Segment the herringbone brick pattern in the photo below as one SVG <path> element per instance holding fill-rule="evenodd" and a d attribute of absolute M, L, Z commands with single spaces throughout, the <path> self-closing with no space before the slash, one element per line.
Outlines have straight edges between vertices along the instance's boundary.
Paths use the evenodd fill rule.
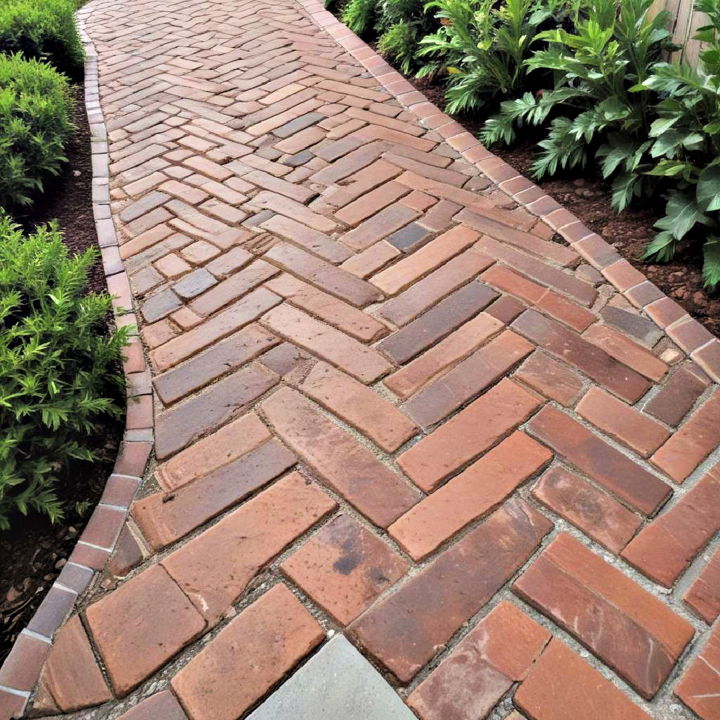
<path fill-rule="evenodd" d="M 85 11 L 86 27 L 99 51 L 102 104 L 108 128 L 112 209 L 132 287 L 113 288 L 127 308 L 135 308 L 154 375 L 155 461 L 103 578 L 80 609 L 58 633 L 32 704 L 34 714 L 95 718 L 221 720 L 245 717 L 333 631 L 345 633 L 422 720 L 579 720 L 720 717 L 720 644 L 711 627 L 720 612 L 720 562 L 712 544 L 720 524 L 720 470 L 713 467 L 720 435 L 720 391 L 687 351 L 712 375 L 714 345 L 692 325 L 674 326 L 676 307 L 610 250 L 603 274 L 584 262 L 600 238 L 585 234 L 566 244 L 554 233 L 566 211 L 550 207 L 521 176 L 494 177 L 474 163 L 490 155 L 404 82 L 385 88 L 369 70 L 383 61 L 335 25 L 319 6 L 288 0 L 93 0 Z M 527 192 L 527 206 L 510 198 Z"/>

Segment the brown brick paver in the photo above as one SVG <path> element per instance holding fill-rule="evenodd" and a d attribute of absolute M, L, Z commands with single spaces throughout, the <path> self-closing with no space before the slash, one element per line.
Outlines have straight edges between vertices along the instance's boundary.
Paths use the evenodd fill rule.
<path fill-rule="evenodd" d="M 421 720 L 709 720 L 720 717 L 719 550 L 720 344 L 582 223 L 479 144 L 313 0 L 92 0 L 79 12 L 90 39 L 87 78 L 100 78 L 99 94 L 87 93 L 96 172 L 93 196 L 109 286 L 120 322 L 140 325 L 124 362 L 132 393 L 125 442 L 103 499 L 56 585 L 0 670 L 0 720 L 18 713 L 82 719 L 242 720 L 333 635 L 343 632 Z"/>

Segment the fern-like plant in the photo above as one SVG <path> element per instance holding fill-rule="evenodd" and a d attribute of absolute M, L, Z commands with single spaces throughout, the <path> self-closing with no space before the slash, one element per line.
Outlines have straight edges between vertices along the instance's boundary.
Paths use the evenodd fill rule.
<path fill-rule="evenodd" d="M 540 33 L 538 39 L 548 43 L 547 49 L 538 49 L 526 63 L 528 70 L 554 73 L 555 83 L 552 89 L 535 94 L 530 93 L 502 103 L 500 113 L 488 120 L 481 135 L 485 144 L 514 141 L 517 126 L 551 124 L 548 136 L 540 145 L 541 150 L 532 168 L 537 178 L 554 174 L 560 169 L 584 166 L 590 156 L 599 158 L 604 178 L 613 177 L 613 206 L 620 211 L 634 198 L 647 190 L 647 177 L 641 173 L 649 168 L 648 161 L 651 93 L 632 93 L 632 87 L 645 82 L 654 63 L 659 60 L 663 51 L 670 48 L 669 16 L 667 12 L 651 13 L 652 0 L 591 0 L 577 19 L 574 30 L 556 29 Z"/>
<path fill-rule="evenodd" d="M 55 226 L 43 227 L 26 236 L 5 214 L 0 214 L 0 529 L 8 529 L 13 514 L 43 513 L 53 520 L 63 516 L 63 482 L 71 460 L 93 460 L 102 437 L 101 428 L 109 419 L 121 416 L 122 378 L 120 370 L 121 349 L 127 344 L 127 327 L 108 335 L 106 325 L 112 302 L 107 294 L 85 294 L 88 272 L 98 256 L 95 248 L 72 258 Z"/>
<path fill-rule="evenodd" d="M 665 262 L 672 259 L 679 247 L 698 240 L 702 245 L 704 257 L 703 272 L 705 285 L 713 289 L 720 284 L 720 0 L 697 0 L 695 10 L 708 16 L 709 22 L 698 30 L 696 39 L 703 43 L 696 68 L 682 58 L 676 62 L 655 64 L 652 74 L 636 88 L 643 95 L 648 89 L 663 95 L 656 109 L 659 117 L 651 124 L 650 133 L 652 141 L 650 156 L 659 161 L 649 173 L 672 184 L 664 216 L 655 226 L 661 231 L 646 247 L 644 258 Z"/>
<path fill-rule="evenodd" d="M 537 0 L 508 0 L 499 4 L 492 0 L 431 0 L 426 7 L 433 9 L 441 24 L 440 29 L 420 41 L 420 55 L 430 59 L 419 71 L 418 77 L 445 75 L 447 84 L 446 95 L 448 113 L 459 113 L 480 108 L 491 98 L 506 96 L 514 93 L 522 86 L 526 73 L 525 63 L 543 16 L 537 11 Z"/>
<path fill-rule="evenodd" d="M 424 37 L 438 29 L 439 23 L 426 5 L 424 0 L 381 0 L 380 7 L 378 49 L 380 53 L 398 66 L 404 74 L 409 74 L 419 69 L 419 44 Z"/>

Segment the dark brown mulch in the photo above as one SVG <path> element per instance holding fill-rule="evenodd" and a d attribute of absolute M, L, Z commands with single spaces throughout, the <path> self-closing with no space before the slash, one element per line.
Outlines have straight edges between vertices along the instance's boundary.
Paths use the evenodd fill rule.
<path fill-rule="evenodd" d="M 625 258 L 641 271 L 665 293 L 674 299 L 714 334 L 720 336 L 720 292 L 709 293 L 703 286 L 701 257 L 696 248 L 679 254 L 668 264 L 650 264 L 640 260 L 645 244 L 655 236 L 654 224 L 662 214 L 663 204 L 661 197 L 655 203 L 645 201 L 642 207 L 632 207 L 618 215 L 611 206 L 611 195 L 608 183 L 591 170 L 580 173 L 539 181 L 538 185 L 548 194 L 572 212 L 592 230 L 599 233 Z M 530 137 L 513 148 L 493 147 L 492 151 L 521 173 L 532 179 L 531 165 L 535 151 L 536 138 Z M 427 81 L 408 78 L 411 82 L 439 107 L 444 108 L 444 96 L 442 88 Z M 479 114 L 473 117 L 458 117 L 459 121 L 473 134 L 478 134 L 485 118 Z"/>
<path fill-rule="evenodd" d="M 77 463 L 69 470 L 61 488 L 62 496 L 69 501 L 65 520 L 53 525 L 42 516 L 16 517 L 11 520 L 12 531 L 0 533 L 0 665 L 8 653 L 17 635 L 27 624 L 72 551 L 88 515 L 101 496 L 107 477 L 111 470 L 122 433 L 122 422 L 107 427 L 103 439 L 102 459 L 95 463 Z M 76 89 L 76 133 L 68 149 L 68 163 L 62 176 L 53 181 L 51 189 L 34 208 L 32 214 L 18 219 L 25 228 L 56 219 L 72 252 L 80 252 L 96 244 L 91 201 L 91 183 L 92 179 L 89 131 L 83 103 L 83 88 L 79 85 Z M 107 290 L 101 265 L 98 261 L 93 269 L 90 280 L 90 289 L 94 291 Z M 76 510 L 76 503 L 84 503 L 84 512 Z"/>

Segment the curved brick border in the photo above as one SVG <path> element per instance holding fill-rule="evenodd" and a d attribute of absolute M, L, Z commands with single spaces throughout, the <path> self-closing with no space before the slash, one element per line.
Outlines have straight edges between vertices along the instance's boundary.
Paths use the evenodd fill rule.
<path fill-rule="evenodd" d="M 599 235 L 588 228 L 574 215 L 549 196 L 540 188 L 486 148 L 459 123 L 441 111 L 379 55 L 327 10 L 319 0 L 297 0 L 313 20 L 364 66 L 406 109 L 417 117 L 423 126 L 436 132 L 467 161 L 476 167 L 514 201 L 545 222 L 636 307 L 647 314 L 668 336 L 716 382 L 720 382 L 720 340 L 646 278 L 643 273 L 636 269 Z"/>
<path fill-rule="evenodd" d="M 126 380 L 128 400 L 125 431 L 113 471 L 108 479 L 102 496 L 68 560 L 26 628 L 20 634 L 0 670 L 0 720 L 22 714 L 47 657 L 55 633 L 71 613 L 78 599 L 90 585 L 96 573 L 103 569 L 114 549 L 124 525 L 128 510 L 141 483 L 146 465 L 153 446 L 153 408 L 151 376 L 138 335 L 133 335 L 123 365 Z M 90 127 L 93 177 L 92 184 L 92 204 L 96 230 L 108 290 L 113 296 L 113 310 L 117 326 L 138 325 L 132 306 L 130 285 L 118 248 L 118 242 L 110 210 L 107 132 L 100 104 L 97 53 L 85 30 L 81 10 L 78 14 L 80 30 L 86 54 L 85 69 L 85 104 Z"/>

